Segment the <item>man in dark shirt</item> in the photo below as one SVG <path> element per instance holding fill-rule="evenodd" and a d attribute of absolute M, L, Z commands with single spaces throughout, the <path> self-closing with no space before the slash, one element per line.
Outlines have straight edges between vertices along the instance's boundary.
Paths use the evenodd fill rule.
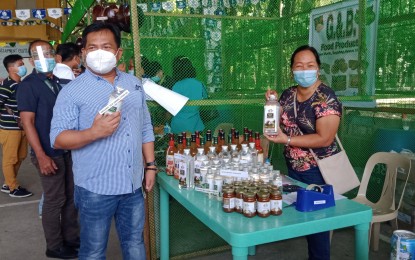
<path fill-rule="evenodd" d="M 28 142 L 24 131 L 21 129 L 19 124 L 20 120 L 17 109 L 17 104 L 15 94 L 17 86 L 21 79 L 26 73 L 26 67 L 24 66 L 23 59 L 20 55 L 9 55 L 4 58 L 3 63 L 9 75 L 2 83 L 0 87 L 0 142 L 2 146 L 2 167 L 5 183 L 1 189 L 2 192 L 7 193 L 12 197 L 21 198 L 27 197 L 33 194 L 19 185 L 16 178 L 21 164 L 27 155 Z"/>
<path fill-rule="evenodd" d="M 38 169 L 44 193 L 44 202 L 42 212 L 42 223 L 47 244 L 46 257 L 69 259 L 77 257 L 77 248 L 79 248 L 79 236 L 78 215 L 74 205 L 73 195 L 74 187 L 71 156 L 70 152 L 51 148 L 49 136 L 54 104 L 61 87 L 58 78 L 53 76 L 52 71 L 55 66 L 54 51 L 50 43 L 42 40 L 36 40 L 29 45 L 30 62 L 36 67 L 19 85 L 17 92 L 18 109 L 31 149 L 32 162 Z"/>

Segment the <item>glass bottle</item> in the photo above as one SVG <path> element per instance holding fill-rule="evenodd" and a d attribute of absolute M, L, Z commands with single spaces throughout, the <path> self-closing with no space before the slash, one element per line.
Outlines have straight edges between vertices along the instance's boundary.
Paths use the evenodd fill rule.
<path fill-rule="evenodd" d="M 279 127 L 280 112 L 281 108 L 279 103 L 277 100 L 275 95 L 270 95 L 264 106 L 263 130 L 263 133 L 269 135 L 277 135 L 278 125 Z"/>
<path fill-rule="evenodd" d="M 202 171 L 200 170 L 206 165 L 206 161 L 208 161 L 208 159 L 206 155 L 204 153 L 204 148 L 197 148 L 197 152 L 198 151 L 195 157 L 194 168 L 194 181 L 195 187 L 203 188 L 202 187 L 202 183 L 205 181 L 202 175 L 201 174 Z"/>
<path fill-rule="evenodd" d="M 195 131 L 196 141 L 196 147 L 198 148 L 201 146 L 200 141 L 200 137 L 201 139 L 200 134 L 200 132 L 199 131 Z"/>
<path fill-rule="evenodd" d="M 249 191 L 244 194 L 243 203 L 243 215 L 246 217 L 250 218 L 256 216 L 256 207 L 255 209 L 256 201 L 256 194 L 253 192 Z"/>
<path fill-rule="evenodd" d="M 183 141 L 183 137 L 182 135 L 178 135 L 177 139 L 178 141 L 177 150 L 177 154 L 179 154 L 183 155 L 184 154 Z M 177 179 L 179 179 L 179 164 L 180 160 L 175 158 L 174 159 L 175 168 L 174 171 L 174 177 Z"/>
<path fill-rule="evenodd" d="M 183 140 L 183 147 L 184 149 L 188 147 L 186 146 L 189 145 L 187 142 L 186 132 L 182 132 Z"/>
<path fill-rule="evenodd" d="M 242 143 L 243 144 L 247 144 L 248 146 L 249 142 L 249 133 L 247 132 L 245 133 L 244 134 L 244 139 Z"/>
<path fill-rule="evenodd" d="M 228 151 L 228 147 L 227 145 L 223 145 L 222 147 L 222 151 L 221 152 L 218 156 L 221 160 L 222 161 L 224 166 L 228 164 L 231 160 L 231 156 L 229 152 Z"/>
<path fill-rule="evenodd" d="M 255 147 L 255 143 L 254 142 L 250 142 L 249 145 L 249 149 L 247 150 L 251 153 L 253 165 L 256 165 L 258 161 L 258 153 Z"/>
<path fill-rule="evenodd" d="M 257 151 L 257 162 L 262 164 L 263 162 L 264 164 L 264 157 L 263 148 L 261 146 L 261 142 L 259 132 L 255 132 L 255 147 Z"/>
<path fill-rule="evenodd" d="M 186 148 L 185 150 L 184 148 L 184 160 L 179 162 L 180 175 L 179 180 L 179 188 L 182 189 L 190 189 L 194 188 L 194 160 L 192 156 L 190 154 L 190 149 Z"/>
<path fill-rule="evenodd" d="M 252 163 L 252 156 L 250 152 L 248 150 L 249 147 L 248 146 L 244 146 L 241 153 L 240 154 L 240 163 L 243 164 L 247 164 Z"/>
<path fill-rule="evenodd" d="M 232 138 L 231 143 L 234 144 L 235 144 L 235 133 L 236 129 L 235 128 L 231 128 L 231 134 Z"/>
<path fill-rule="evenodd" d="M 218 137 L 214 136 L 213 139 L 213 146 L 215 146 L 215 151 L 217 155 L 220 151 L 220 148 L 218 147 L 220 147 L 218 143 Z"/>
<path fill-rule="evenodd" d="M 239 162 L 240 158 L 240 155 L 237 149 L 237 145 L 236 144 L 232 144 L 231 147 L 231 154 L 232 162 Z"/>
<path fill-rule="evenodd" d="M 207 155 L 209 161 L 211 162 L 215 159 L 217 158 L 216 149 L 216 147 L 215 146 L 211 146 L 209 149 L 209 151 Z"/>
<path fill-rule="evenodd" d="M 271 214 L 274 215 L 281 215 L 282 213 L 282 193 L 277 189 L 272 189 L 270 196 L 270 206 Z"/>
<path fill-rule="evenodd" d="M 192 134 L 191 136 L 190 147 L 190 155 L 193 157 L 195 157 L 198 152 L 197 148 L 196 139 L 196 134 Z"/>
<path fill-rule="evenodd" d="M 209 148 L 212 144 L 212 137 L 211 130 L 208 130 L 206 134 L 205 143 L 204 147 L 205 153 L 206 155 L 209 151 Z"/>
<path fill-rule="evenodd" d="M 175 147 L 174 140 L 174 134 L 170 134 L 169 146 L 168 147 L 166 150 L 166 174 L 170 176 L 173 176 L 174 174 L 175 163 L 174 162 L 174 154 L 177 153 L 177 148 Z"/>
<path fill-rule="evenodd" d="M 237 146 L 238 151 L 241 151 L 242 147 L 239 141 L 239 131 L 236 130 L 235 133 L 235 137 L 234 139 L 235 143 Z"/>
<path fill-rule="evenodd" d="M 253 142 L 254 142 L 253 131 L 251 130 L 249 130 L 249 135 L 248 139 L 250 143 Z"/>
<path fill-rule="evenodd" d="M 221 146 L 225 145 L 226 141 L 225 143 L 225 132 L 222 130 L 223 131 L 219 132 L 219 137 L 218 144 Z"/>
<path fill-rule="evenodd" d="M 231 188 L 227 188 L 223 190 L 223 211 L 227 213 L 230 213 L 235 211 L 235 197 L 234 190 Z"/>
<path fill-rule="evenodd" d="M 231 151 L 232 138 L 232 134 L 230 133 L 228 133 L 228 143 L 227 141 L 228 145 L 228 151 Z"/>

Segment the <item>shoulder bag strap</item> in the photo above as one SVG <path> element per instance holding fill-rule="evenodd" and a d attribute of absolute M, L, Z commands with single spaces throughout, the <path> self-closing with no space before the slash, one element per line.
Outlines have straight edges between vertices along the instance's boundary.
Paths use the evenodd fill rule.
<path fill-rule="evenodd" d="M 297 94 L 295 91 L 293 103 L 294 111 L 294 115 L 296 120 L 297 118 L 297 110 L 296 103 L 297 99 L 296 98 Z M 335 136 L 335 137 L 338 144 L 342 151 L 344 149 L 340 140 L 338 137 L 337 132 Z M 311 153 L 316 161 L 318 161 L 318 158 L 314 152 L 310 147 L 309 149 L 310 153 Z M 303 135 L 304 135 L 301 130 L 299 127 L 300 134 Z"/>

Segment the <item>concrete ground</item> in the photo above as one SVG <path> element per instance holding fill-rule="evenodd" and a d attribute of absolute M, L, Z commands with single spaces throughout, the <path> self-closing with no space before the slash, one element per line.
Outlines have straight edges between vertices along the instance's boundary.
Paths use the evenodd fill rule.
<path fill-rule="evenodd" d="M 18 259 L 39 260 L 46 259 L 45 254 L 46 246 L 41 221 L 38 216 L 38 203 L 42 192 L 38 174 L 34 167 L 30 164 L 30 160 L 26 159 L 22 165 L 18 178 L 21 185 L 35 194 L 27 198 L 12 198 L 4 193 L 0 193 L 0 259 Z M 248 258 L 264 260 L 269 259 L 307 259 L 306 242 L 304 238 L 298 238 L 259 246 L 258 245 L 256 255 Z M 332 243 L 332 259 L 339 260 L 354 259 L 354 232 L 352 228 L 335 231 L 333 236 Z M 107 259 L 122 259 L 116 233 L 112 228 L 107 253 Z M 381 241 L 379 252 L 370 252 L 370 259 L 377 260 L 389 259 L 390 249 L 389 243 Z M 187 256 L 188 259 L 210 260 L 223 259 L 231 259 L 231 254 L 230 249 L 222 252 L 206 256 Z M 1 174 L 0 183 L 2 184 L 4 180 Z"/>

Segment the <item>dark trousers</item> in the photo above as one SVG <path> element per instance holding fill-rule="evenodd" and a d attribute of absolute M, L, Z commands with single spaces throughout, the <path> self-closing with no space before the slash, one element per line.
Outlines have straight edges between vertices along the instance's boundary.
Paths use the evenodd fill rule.
<path fill-rule="evenodd" d="M 79 243 L 79 232 L 78 213 L 74 205 L 74 184 L 72 168 L 72 159 L 69 151 L 62 156 L 54 157 L 52 158 L 57 166 L 56 174 L 47 176 L 40 173 L 38 161 L 35 156 L 32 155 L 32 162 L 36 167 L 38 169 L 44 194 L 44 202 L 42 210 L 42 223 L 47 246 L 48 249 L 55 250 L 67 243 Z"/>
<path fill-rule="evenodd" d="M 308 244 L 308 254 L 310 260 L 330 260 L 330 231 L 323 232 L 314 234 L 306 236 Z M 325 182 L 318 167 L 313 168 L 302 172 L 296 171 L 292 169 L 288 166 L 288 172 L 290 177 L 297 180 L 307 184 L 314 184 L 321 185 L 325 184 Z"/>

